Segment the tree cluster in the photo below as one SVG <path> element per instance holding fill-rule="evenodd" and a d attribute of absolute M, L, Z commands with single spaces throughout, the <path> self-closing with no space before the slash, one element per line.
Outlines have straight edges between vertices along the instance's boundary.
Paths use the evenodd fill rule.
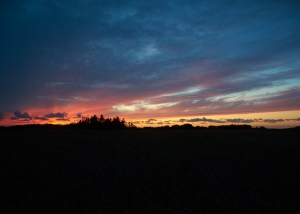
<path fill-rule="evenodd" d="M 83 128 L 102 129 L 119 129 L 132 128 L 136 128 L 136 126 L 129 122 L 128 124 L 124 119 L 123 117 L 122 121 L 118 116 L 114 118 L 105 118 L 102 114 L 99 118 L 95 115 L 91 117 L 83 117 L 79 122 L 75 124 L 78 127 Z"/>

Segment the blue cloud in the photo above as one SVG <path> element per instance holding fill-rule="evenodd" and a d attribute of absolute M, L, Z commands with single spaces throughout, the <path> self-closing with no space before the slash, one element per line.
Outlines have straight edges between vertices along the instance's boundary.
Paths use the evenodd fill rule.
<path fill-rule="evenodd" d="M 63 112 L 63 113 L 58 112 L 56 113 L 50 113 L 45 115 L 46 118 L 59 118 L 67 116 L 67 113 Z"/>
<path fill-rule="evenodd" d="M 10 118 L 12 120 L 16 120 L 21 118 L 22 119 L 26 119 L 31 120 L 32 118 L 27 112 L 21 113 L 20 111 L 16 111 L 15 110 L 14 115 L 16 115 Z"/>

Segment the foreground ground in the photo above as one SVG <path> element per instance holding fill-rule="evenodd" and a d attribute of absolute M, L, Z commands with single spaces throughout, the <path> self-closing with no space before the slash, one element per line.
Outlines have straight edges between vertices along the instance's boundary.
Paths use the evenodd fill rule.
<path fill-rule="evenodd" d="M 189 213 L 251 213 L 276 211 L 282 213 L 299 213 L 300 195 L 300 132 L 292 131 L 250 130 L 225 131 L 219 130 L 131 130 L 109 131 L 69 130 L 0 130 L 1 210 L 9 212 L 23 210 L 37 211 L 44 213 L 64 212 L 87 213 L 95 212 L 100 213 L 119 212 L 140 213 L 144 212 Z"/>

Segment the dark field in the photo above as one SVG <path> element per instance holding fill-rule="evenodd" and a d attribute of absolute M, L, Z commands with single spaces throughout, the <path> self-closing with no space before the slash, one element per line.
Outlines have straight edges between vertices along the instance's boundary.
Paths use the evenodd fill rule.
<path fill-rule="evenodd" d="M 108 131 L 74 130 L 5 130 L 0 130 L 1 186 L 1 210 L 9 212 L 19 211 L 23 213 L 27 210 L 43 213 L 65 212 L 86 213 L 102 213 L 117 212 L 142 213 L 146 212 L 185 213 L 269 213 L 273 211 L 280 213 L 299 213 L 300 195 L 300 132 L 283 130 L 162 130 L 112 130 Z"/>

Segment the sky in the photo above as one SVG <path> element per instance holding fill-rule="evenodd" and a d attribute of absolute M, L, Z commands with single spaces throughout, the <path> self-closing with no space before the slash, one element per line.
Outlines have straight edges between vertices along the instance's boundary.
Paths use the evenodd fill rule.
<path fill-rule="evenodd" d="M 300 126 L 300 1 L 258 0 L 246 1 L 222 0 L 218 1 L 174 0 L 128 1 L 106 0 L 16 0 L 0 2 L 0 125 L 9 125 L 42 123 L 65 124 L 78 121 L 82 117 L 104 114 L 105 118 L 118 116 L 139 126 L 159 126 L 188 123 L 203 126 L 213 125 L 244 124 L 279 128 Z"/>

